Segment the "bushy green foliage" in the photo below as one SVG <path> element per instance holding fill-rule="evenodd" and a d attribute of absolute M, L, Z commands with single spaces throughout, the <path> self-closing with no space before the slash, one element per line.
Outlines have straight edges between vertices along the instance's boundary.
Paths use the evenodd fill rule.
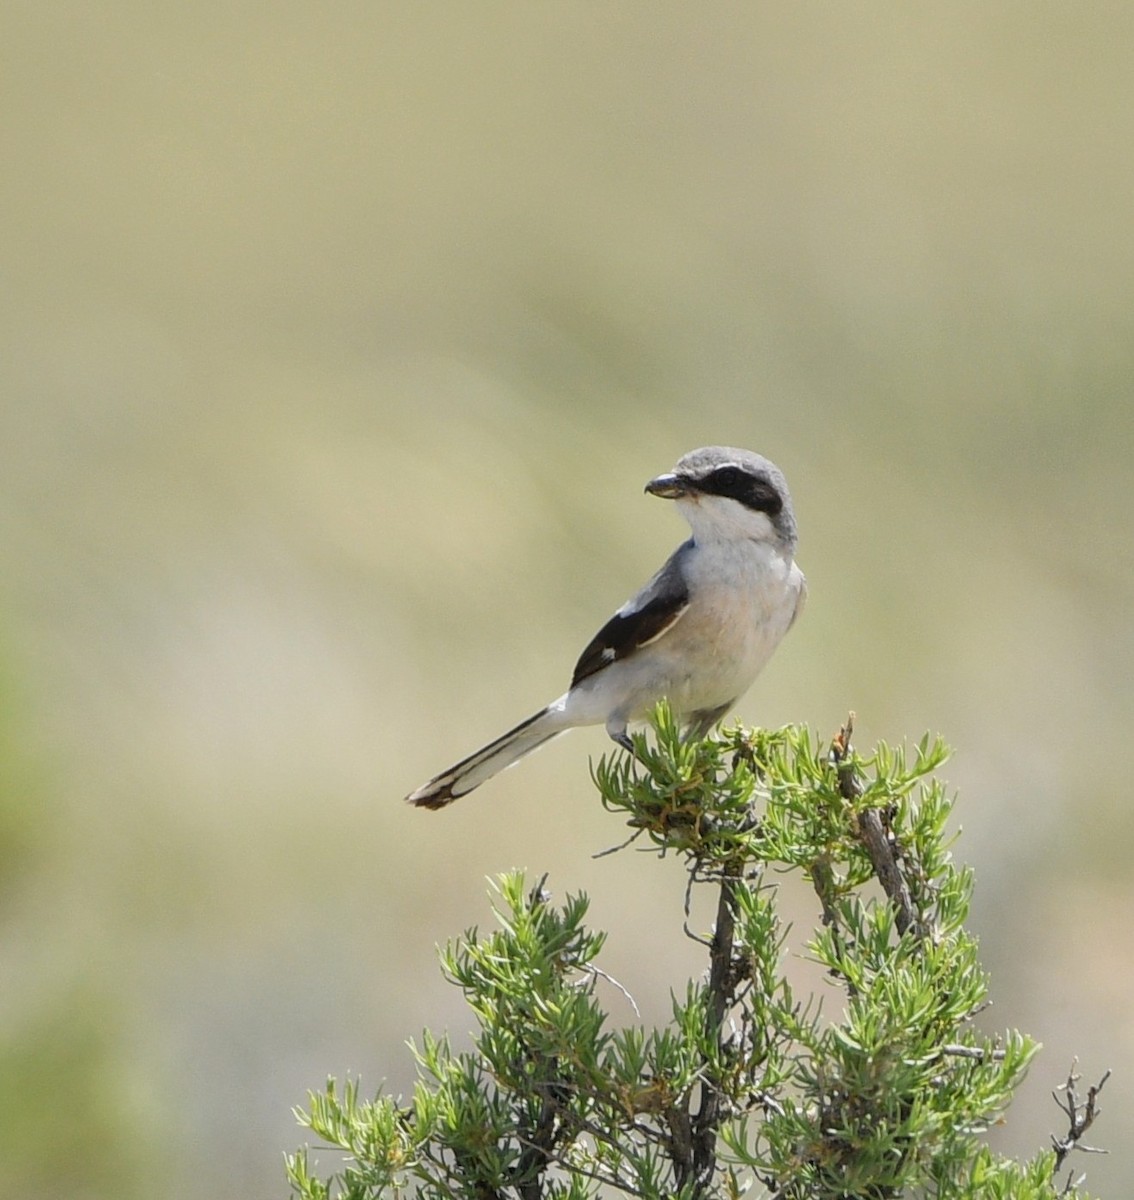
<path fill-rule="evenodd" d="M 964 928 L 973 879 L 951 861 L 946 829 L 951 803 L 935 773 L 946 756 L 942 744 L 924 739 L 911 754 L 880 744 L 868 759 L 854 755 L 847 730 L 828 753 L 806 729 L 728 730 L 721 739 L 684 743 L 667 709 L 658 709 L 652 738 L 636 738 L 637 759 L 619 753 L 599 763 L 594 778 L 604 804 L 661 853 L 682 855 L 691 887 L 714 888 L 717 908 L 705 975 L 673 997 L 671 1022 L 662 1028 L 615 1027 L 596 996 L 603 935 L 586 927 L 587 899 L 570 895 L 560 907 L 516 873 L 495 884 L 495 930 L 471 930 L 442 953 L 443 972 L 462 990 L 479 1025 L 473 1052 L 461 1055 L 427 1032 L 415 1049 L 420 1076 L 413 1097 L 362 1099 L 356 1081 L 315 1093 L 299 1120 L 344 1157 L 327 1182 L 314 1173 L 306 1150 L 287 1160 L 292 1192 L 305 1200 L 363 1200 L 412 1194 L 438 1200 L 574 1200 L 617 1192 L 642 1198 L 767 1196 L 782 1200 L 845 1200 L 1082 1197 L 1071 1183 L 1053 1181 L 1057 1155 L 1049 1149 L 1022 1165 L 993 1156 L 980 1136 L 1003 1113 L 1035 1052 L 1035 1043 L 1014 1031 L 990 1038 L 972 1024 L 988 994 L 974 939 Z M 842 991 L 842 1007 L 795 995 L 782 970 L 786 932 L 778 911 L 778 881 L 785 871 L 803 872 L 816 892 L 818 921 L 806 948 Z"/>

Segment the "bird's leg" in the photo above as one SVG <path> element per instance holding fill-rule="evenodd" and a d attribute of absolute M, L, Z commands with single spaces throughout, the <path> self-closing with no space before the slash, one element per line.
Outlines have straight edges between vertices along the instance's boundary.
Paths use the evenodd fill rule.
<path fill-rule="evenodd" d="M 645 765 L 644 761 L 635 749 L 634 743 L 627 730 L 627 721 L 618 715 L 613 715 L 607 722 L 605 728 L 609 737 L 636 760 Z"/>
<path fill-rule="evenodd" d="M 624 749 L 632 755 L 636 755 L 632 739 L 624 727 L 622 730 L 610 733 L 611 738 Z"/>
<path fill-rule="evenodd" d="M 735 701 L 731 701 L 713 709 L 697 711 L 691 714 L 683 732 L 682 740 L 686 742 L 703 740 L 730 709 Z"/>

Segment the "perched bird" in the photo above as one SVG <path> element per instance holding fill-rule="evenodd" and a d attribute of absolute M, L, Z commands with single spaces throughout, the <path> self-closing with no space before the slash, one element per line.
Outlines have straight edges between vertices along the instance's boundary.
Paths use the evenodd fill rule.
<path fill-rule="evenodd" d="M 794 561 L 797 539 L 796 523 L 785 479 L 775 464 L 753 452 L 726 447 L 705 447 L 682 456 L 673 470 L 646 483 L 646 493 L 673 500 L 693 532 L 646 585 L 614 614 L 580 655 L 567 693 L 492 742 L 435 777 L 407 797 L 408 803 L 433 810 L 444 807 L 561 733 L 575 727 L 602 723 L 613 741 L 632 751 L 627 724 L 644 719 L 658 700 L 666 696 L 689 737 L 703 737 L 747 691 L 804 606 L 806 579 Z"/>

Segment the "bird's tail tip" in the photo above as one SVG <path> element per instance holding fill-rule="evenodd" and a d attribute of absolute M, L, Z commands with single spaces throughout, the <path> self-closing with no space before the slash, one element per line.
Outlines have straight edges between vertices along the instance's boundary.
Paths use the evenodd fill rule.
<path fill-rule="evenodd" d="M 443 787 L 427 787 L 419 789 L 405 797 L 405 803 L 413 807 L 434 811 L 444 808 L 460 797 L 452 792 L 451 788 L 447 785 Z"/>
<path fill-rule="evenodd" d="M 506 733 L 406 796 L 406 802 L 414 807 L 435 810 L 445 807 L 477 787 L 563 731 L 555 705 L 534 714 Z"/>

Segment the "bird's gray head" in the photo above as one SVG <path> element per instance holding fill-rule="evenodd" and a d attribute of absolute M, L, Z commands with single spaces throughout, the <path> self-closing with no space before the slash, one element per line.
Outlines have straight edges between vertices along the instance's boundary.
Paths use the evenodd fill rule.
<path fill-rule="evenodd" d="M 776 542 L 793 554 L 798 537 L 791 499 L 784 476 L 772 462 L 756 453 L 738 448 L 713 446 L 696 449 L 681 457 L 673 470 L 650 481 L 645 490 L 651 494 L 678 500 L 697 536 L 711 527 L 732 535 Z"/>

